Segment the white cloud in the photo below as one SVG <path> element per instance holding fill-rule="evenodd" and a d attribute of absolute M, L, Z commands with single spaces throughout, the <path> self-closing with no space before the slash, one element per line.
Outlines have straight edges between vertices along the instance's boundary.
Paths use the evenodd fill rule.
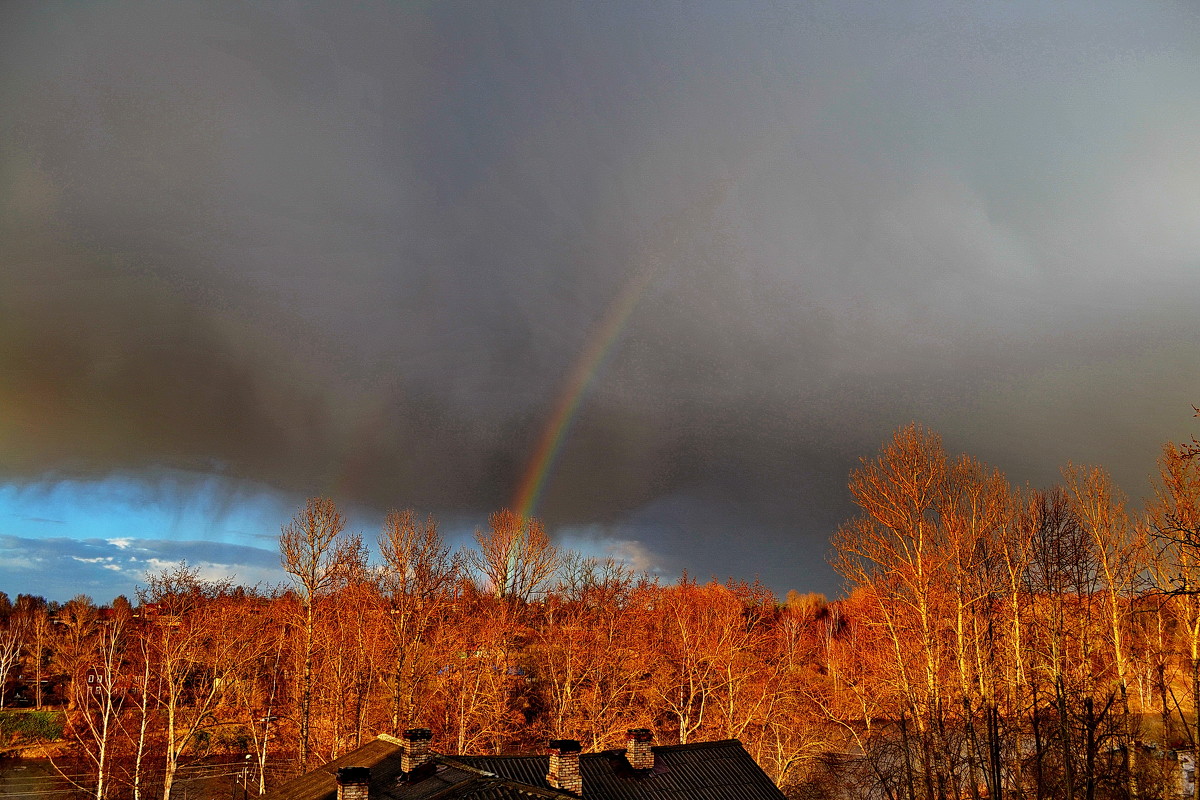
<path fill-rule="evenodd" d="M 623 563 L 636 571 L 654 574 L 660 570 L 659 559 L 644 543 L 634 540 L 610 540 L 604 544 L 604 549 L 612 558 Z"/>
<path fill-rule="evenodd" d="M 642 541 L 630 538 L 622 538 L 617 531 L 594 525 L 564 529 L 557 532 L 557 538 L 563 547 L 574 550 L 587 557 L 611 558 L 635 571 L 658 574 L 664 571 L 663 559 L 655 553 Z"/>

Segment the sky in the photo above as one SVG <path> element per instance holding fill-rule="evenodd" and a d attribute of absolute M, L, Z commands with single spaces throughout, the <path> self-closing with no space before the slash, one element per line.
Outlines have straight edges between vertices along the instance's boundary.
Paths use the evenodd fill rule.
<path fill-rule="evenodd" d="M 855 514 L 846 477 L 899 427 L 916 420 L 1021 485 L 1050 486 L 1066 463 L 1104 465 L 1135 504 L 1148 495 L 1161 445 L 1200 432 L 1191 407 L 1200 401 L 1200 8 L 1191 3 L 625 1 L 310 3 L 36 1 L 0 4 L 0 590 L 51 597 L 133 595 L 147 572 L 185 562 L 209 577 L 267 586 L 279 582 L 278 531 L 309 495 L 332 497 L 367 541 L 391 507 L 435 514 L 449 540 L 465 543 L 491 512 L 509 507 L 540 516 L 560 544 L 661 575 L 760 580 L 777 592 L 843 592 L 827 560 L 830 533 Z"/>

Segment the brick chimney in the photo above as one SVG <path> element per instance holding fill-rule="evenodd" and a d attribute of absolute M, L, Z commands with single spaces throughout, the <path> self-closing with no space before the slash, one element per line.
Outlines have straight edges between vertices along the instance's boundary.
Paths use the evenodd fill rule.
<path fill-rule="evenodd" d="M 365 767 L 344 767 L 338 769 L 336 774 L 337 792 L 337 800 L 368 800 L 369 793 L 370 769 Z"/>
<path fill-rule="evenodd" d="M 431 757 L 429 747 L 432 736 L 431 731 L 426 728 L 415 728 L 406 730 L 403 735 L 403 746 L 401 758 L 401 768 L 404 773 L 410 773 L 429 761 Z"/>
<path fill-rule="evenodd" d="M 654 768 L 654 755 L 652 749 L 653 733 L 647 728 L 637 728 L 627 730 L 627 740 L 626 757 L 630 767 L 636 770 L 649 770 Z"/>
<path fill-rule="evenodd" d="M 551 787 L 573 793 L 577 795 L 582 795 L 582 780 L 579 761 L 581 748 L 580 742 L 573 740 L 551 740 L 549 744 L 550 753 L 549 770 L 546 779 Z"/>

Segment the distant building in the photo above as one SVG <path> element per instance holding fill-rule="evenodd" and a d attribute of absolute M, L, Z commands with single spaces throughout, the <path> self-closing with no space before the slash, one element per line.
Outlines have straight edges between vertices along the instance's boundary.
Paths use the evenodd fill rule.
<path fill-rule="evenodd" d="M 443 756 L 431 751 L 428 729 L 412 729 L 400 739 L 384 735 L 346 755 L 268 792 L 264 797 L 273 800 L 449 800 L 471 797 L 480 800 L 527 800 L 531 797 L 598 800 L 671 800 L 701 797 L 710 800 L 781 800 L 785 797 L 737 740 L 730 740 L 652 747 L 652 734 L 646 729 L 629 730 L 626 748 L 582 755 L 578 741 L 552 740 L 545 755 Z"/>

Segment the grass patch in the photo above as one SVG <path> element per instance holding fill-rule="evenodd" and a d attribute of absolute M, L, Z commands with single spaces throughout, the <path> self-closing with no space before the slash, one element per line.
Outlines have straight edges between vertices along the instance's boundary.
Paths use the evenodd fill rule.
<path fill-rule="evenodd" d="M 62 737 L 65 719 L 64 713 L 60 711 L 44 711 L 0 710 L 0 746 L 5 748 L 56 741 Z"/>

